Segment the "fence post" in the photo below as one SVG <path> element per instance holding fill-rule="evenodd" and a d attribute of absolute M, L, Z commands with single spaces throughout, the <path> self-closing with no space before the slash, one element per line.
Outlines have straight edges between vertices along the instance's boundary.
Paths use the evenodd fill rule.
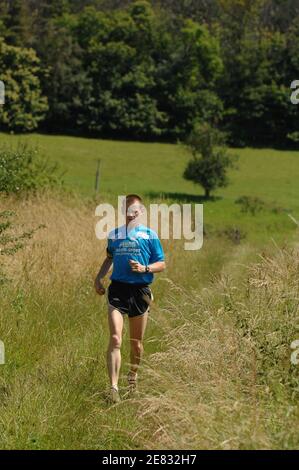
<path fill-rule="evenodd" d="M 95 192 L 98 193 L 100 184 L 100 165 L 101 161 L 99 158 L 97 162 L 97 167 L 95 179 Z"/>

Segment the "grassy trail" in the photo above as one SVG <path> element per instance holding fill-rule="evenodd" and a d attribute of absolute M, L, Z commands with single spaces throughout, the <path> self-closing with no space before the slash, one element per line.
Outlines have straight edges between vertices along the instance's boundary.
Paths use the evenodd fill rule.
<path fill-rule="evenodd" d="M 179 241 L 165 243 L 168 266 L 167 274 L 159 276 L 154 286 L 156 302 L 152 311 L 145 342 L 146 353 L 143 362 L 139 395 L 111 408 L 107 405 L 104 397 L 107 384 L 105 357 L 107 340 L 106 303 L 94 294 L 92 286 L 93 277 L 104 254 L 105 244 L 95 240 L 93 229 L 93 205 L 51 195 L 43 195 L 38 198 L 21 202 L 10 200 L 2 201 L 4 206 L 17 209 L 20 223 L 33 226 L 46 221 L 47 228 L 38 232 L 28 247 L 17 255 L 6 269 L 15 281 L 6 287 L 1 298 L 0 332 L 6 346 L 7 364 L 1 368 L 0 391 L 0 448 L 55 449 L 221 448 L 293 448 L 298 446 L 298 371 L 291 366 L 289 345 L 296 335 L 295 320 L 299 305 L 298 287 L 299 251 L 279 251 L 275 246 L 266 250 L 262 259 L 249 270 L 244 265 L 254 258 L 257 263 L 256 252 L 250 244 L 237 245 L 218 234 L 210 235 L 205 242 L 205 249 L 191 255 L 179 249 Z M 125 332 L 122 373 L 126 376 L 128 356 L 128 338 Z M 124 392 L 124 376 L 121 383 Z"/>

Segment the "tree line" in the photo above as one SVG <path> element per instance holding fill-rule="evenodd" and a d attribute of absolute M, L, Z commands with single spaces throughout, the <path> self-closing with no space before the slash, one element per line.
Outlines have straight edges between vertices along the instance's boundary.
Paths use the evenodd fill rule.
<path fill-rule="evenodd" d="M 6 105 L 0 107 L 0 123 L 3 131 L 26 132 L 39 129 L 44 131 L 124 138 L 177 140 L 186 138 L 196 126 L 205 123 L 225 131 L 232 145 L 293 145 L 299 141 L 299 118 L 298 107 L 290 103 L 290 83 L 299 77 L 299 6 L 297 0 L 154 0 L 150 1 L 108 0 L 0 0 L 0 79 L 6 84 Z"/>

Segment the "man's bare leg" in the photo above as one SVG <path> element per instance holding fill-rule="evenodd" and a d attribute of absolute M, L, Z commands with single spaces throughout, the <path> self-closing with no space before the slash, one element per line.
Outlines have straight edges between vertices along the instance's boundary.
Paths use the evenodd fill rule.
<path fill-rule="evenodd" d="M 107 365 L 108 371 L 111 387 L 118 391 L 118 383 L 121 364 L 121 354 L 120 350 L 122 341 L 123 321 L 123 317 L 121 313 L 113 307 L 109 305 L 108 318 L 109 322 L 110 338 L 107 354 Z"/>
<path fill-rule="evenodd" d="M 130 342 L 131 349 L 130 354 L 131 366 L 128 378 L 130 387 L 134 389 L 136 386 L 137 373 L 143 352 L 143 345 L 142 343 L 147 323 L 148 317 L 148 312 L 143 315 L 129 318 Z"/>

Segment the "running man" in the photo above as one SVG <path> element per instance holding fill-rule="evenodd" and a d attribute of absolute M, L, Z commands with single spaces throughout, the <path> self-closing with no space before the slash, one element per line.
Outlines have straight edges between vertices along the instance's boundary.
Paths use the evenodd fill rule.
<path fill-rule="evenodd" d="M 121 364 L 121 347 L 124 317 L 127 313 L 129 320 L 130 348 L 130 370 L 128 374 L 128 383 L 130 391 L 136 390 L 137 373 L 143 351 L 142 343 L 147 322 L 150 305 L 153 299 L 152 293 L 149 286 L 153 282 L 154 274 L 165 270 L 164 252 L 157 234 L 149 228 L 139 223 L 142 212 L 142 199 L 137 195 L 131 194 L 126 197 L 126 225 L 117 228 L 110 233 L 108 237 L 107 255 L 95 280 L 95 290 L 100 295 L 105 295 L 105 289 L 102 282 L 113 263 L 113 269 L 111 277 L 111 283 L 108 289 L 108 315 L 110 338 L 107 354 L 107 364 L 111 387 L 110 394 L 111 401 L 115 403 L 120 401 L 118 383 Z"/>

